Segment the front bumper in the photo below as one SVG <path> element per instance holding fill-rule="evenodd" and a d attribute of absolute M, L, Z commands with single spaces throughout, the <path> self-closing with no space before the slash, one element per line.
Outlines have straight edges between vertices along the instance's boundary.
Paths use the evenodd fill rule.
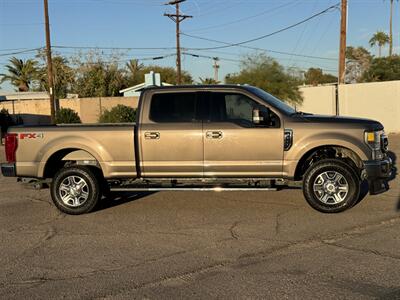
<path fill-rule="evenodd" d="M 365 170 L 366 172 L 366 176 L 368 180 L 381 179 L 389 178 L 391 176 L 393 167 L 393 163 L 391 159 L 392 158 L 387 157 L 386 159 L 380 160 L 364 161 Z"/>
<path fill-rule="evenodd" d="M 364 161 L 365 170 L 366 176 L 365 176 L 368 181 L 369 185 L 369 190 L 370 194 L 378 194 L 387 191 L 389 188 L 387 181 L 392 175 L 393 169 L 393 163 L 391 158 L 387 157 L 382 160 L 378 160 Z"/>
<path fill-rule="evenodd" d="M 2 175 L 5 177 L 16 177 L 16 167 L 14 163 L 4 163 L 0 165 Z"/>

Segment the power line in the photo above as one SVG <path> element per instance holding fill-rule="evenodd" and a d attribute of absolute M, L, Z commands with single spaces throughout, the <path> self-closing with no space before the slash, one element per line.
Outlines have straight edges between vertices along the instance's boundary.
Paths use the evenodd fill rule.
<path fill-rule="evenodd" d="M 18 51 L 8 53 L 4 53 L 0 54 L 0 57 L 7 56 L 9 56 L 19 54 L 27 53 L 40 50 L 44 48 L 41 47 L 39 48 L 35 48 L 29 49 Z M 4 51 L 2 50 L 0 50 L 0 51 Z"/>
<path fill-rule="evenodd" d="M 294 1 L 280 5 L 271 9 L 266 10 L 256 14 L 246 17 L 241 18 L 236 20 L 225 23 L 214 25 L 209 26 L 195 29 L 193 29 L 187 32 L 194 32 L 203 31 L 208 29 L 212 29 L 220 27 L 224 27 L 229 25 L 238 23 L 264 15 L 277 10 L 284 7 L 291 5 L 299 1 L 300 0 L 296 0 Z"/>
<path fill-rule="evenodd" d="M 307 55 L 287 52 L 268 49 L 258 47 L 254 47 L 242 45 L 234 45 L 236 46 L 248 49 L 250 49 L 268 52 L 285 55 L 295 56 L 309 58 L 325 60 L 329 60 L 336 61 L 336 59 L 332 58 L 316 56 Z M 232 45 L 232 43 L 225 42 L 217 40 L 202 37 L 191 35 L 184 33 L 180 34 L 189 37 L 218 43 L 228 45 Z M 214 49 L 219 49 L 218 47 L 216 48 L 185 48 L 183 49 L 190 50 L 201 51 L 205 50 Z"/>
<path fill-rule="evenodd" d="M 321 15 L 326 13 L 335 8 L 337 8 L 340 3 L 331 6 L 313 15 L 298 22 L 280 29 L 275 31 L 258 37 L 235 43 L 223 43 L 227 45 L 221 46 L 212 47 L 198 48 L 188 48 L 186 49 L 195 50 L 209 50 L 226 48 L 230 47 L 239 46 L 249 43 L 264 39 L 271 36 L 275 35 L 293 28 L 298 26 L 315 18 Z M 180 33 L 183 35 L 190 36 L 190 35 L 184 33 Z"/>
<path fill-rule="evenodd" d="M 238 64 L 242 62 L 242 60 L 240 59 L 236 59 L 226 58 L 218 56 L 219 57 L 210 56 L 199 54 L 187 52 L 182 52 L 183 55 L 185 55 L 197 58 L 203 58 L 213 60 L 217 59 L 220 61 L 226 61 L 238 63 Z M 321 66 L 317 65 L 321 70 L 331 72 L 337 72 L 337 69 L 330 69 L 323 66 Z M 303 61 L 303 62 L 311 64 L 310 62 L 308 61 Z M 311 65 L 315 66 L 315 64 L 313 64 Z M 294 68 L 298 68 L 300 67 L 296 67 Z"/>
<path fill-rule="evenodd" d="M 73 46 L 59 45 L 55 45 L 57 46 L 52 46 L 52 48 L 63 49 L 84 49 L 103 50 L 168 50 L 175 49 L 175 47 L 110 47 L 90 46 Z"/>

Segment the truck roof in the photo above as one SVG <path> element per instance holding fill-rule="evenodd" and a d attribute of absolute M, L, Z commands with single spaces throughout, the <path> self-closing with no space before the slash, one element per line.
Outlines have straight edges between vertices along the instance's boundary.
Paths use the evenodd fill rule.
<path fill-rule="evenodd" d="M 143 91 L 152 90 L 172 90 L 191 89 L 207 90 L 222 89 L 234 89 L 232 88 L 247 90 L 247 87 L 251 87 L 250 85 L 230 84 L 215 84 L 211 85 L 182 85 L 162 86 L 149 86 L 143 89 Z"/>

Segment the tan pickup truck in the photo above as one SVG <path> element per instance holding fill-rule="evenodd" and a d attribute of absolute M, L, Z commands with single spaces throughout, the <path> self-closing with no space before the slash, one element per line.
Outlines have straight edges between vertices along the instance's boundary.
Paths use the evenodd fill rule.
<path fill-rule="evenodd" d="M 190 86 L 150 88 L 144 90 L 140 99 L 136 124 L 66 125 L 10 128 L 5 140 L 7 163 L 0 165 L 3 176 L 45 179 L 51 180 L 50 190 L 53 202 L 61 211 L 71 214 L 89 213 L 106 193 L 116 191 L 193 190 L 265 190 L 295 182 L 302 184 L 305 198 L 312 207 L 322 212 L 341 212 L 351 207 L 360 199 L 361 182 L 368 180 L 370 193 L 385 192 L 388 188 L 386 181 L 392 171 L 392 162 L 387 155 L 388 141 L 380 122 L 363 119 L 315 115 L 299 112 L 262 90 L 251 86 L 216 85 L 212 86 Z"/>

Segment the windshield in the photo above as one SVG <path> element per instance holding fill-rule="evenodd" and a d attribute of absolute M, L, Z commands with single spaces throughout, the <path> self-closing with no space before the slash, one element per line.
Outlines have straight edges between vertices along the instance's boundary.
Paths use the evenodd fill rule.
<path fill-rule="evenodd" d="M 250 87 L 245 87 L 249 90 L 267 103 L 270 104 L 286 114 L 290 115 L 295 113 L 296 111 L 295 109 L 285 103 L 281 100 L 275 97 L 261 89 L 255 87 L 249 86 Z"/>

